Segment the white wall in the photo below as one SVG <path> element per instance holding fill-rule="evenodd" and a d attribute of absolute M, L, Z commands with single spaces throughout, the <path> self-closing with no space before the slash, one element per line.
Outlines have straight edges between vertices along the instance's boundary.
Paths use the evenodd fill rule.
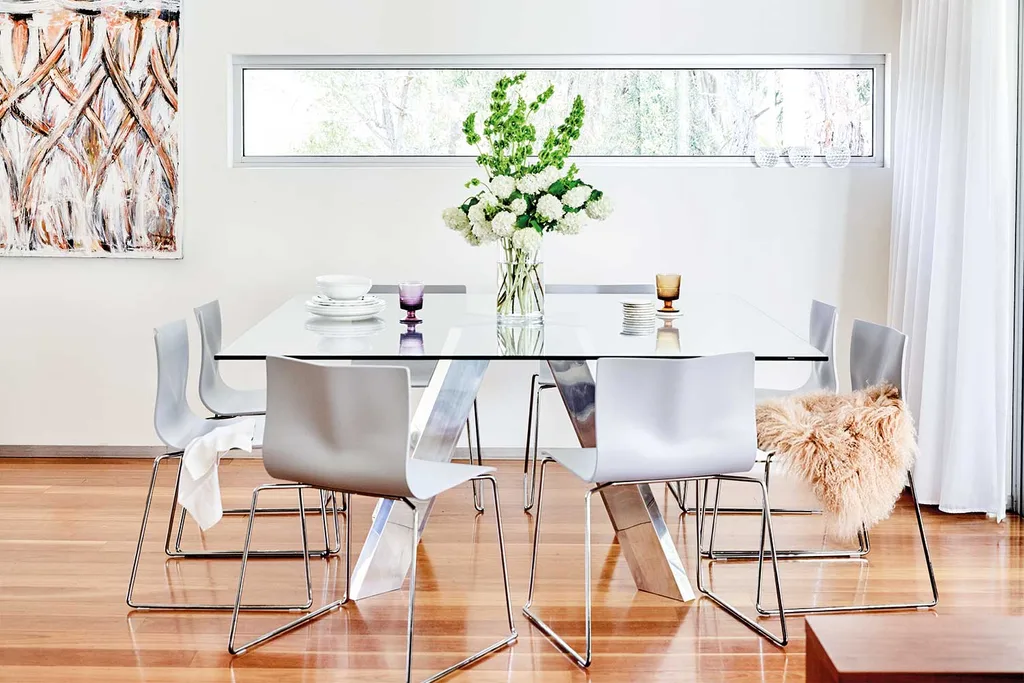
<path fill-rule="evenodd" d="M 332 0 L 186 0 L 183 14 L 182 105 L 183 260 L 166 262 L 0 258 L 0 444 L 152 445 L 151 409 L 155 380 L 152 327 L 173 318 L 192 318 L 191 307 L 219 296 L 225 309 L 225 338 L 232 339 L 287 297 L 309 289 L 313 275 L 331 271 L 362 272 L 381 282 L 410 278 L 490 286 L 494 276 L 493 252 L 469 247 L 440 223 L 439 211 L 463 198 L 466 171 L 410 169 L 241 169 L 228 166 L 229 62 L 231 54 L 400 53 L 897 53 L 901 2 L 897 0 L 578 0 L 487 3 L 470 0 L 359 2 Z M 548 281 L 648 281 L 657 270 L 677 270 L 691 289 L 737 292 L 795 330 L 803 330 L 811 297 L 839 304 L 845 341 L 852 317 L 885 320 L 892 175 L 889 169 L 622 168 L 586 167 L 586 176 L 616 198 L 617 215 L 577 237 L 550 240 L 545 250 Z M 493 363 L 480 398 L 485 446 L 512 446 L 523 442 L 530 365 Z M 551 395 L 545 417 L 545 444 L 568 445 L 574 441 L 566 419 Z M 258 367 L 234 368 L 229 375 L 259 382 Z"/>

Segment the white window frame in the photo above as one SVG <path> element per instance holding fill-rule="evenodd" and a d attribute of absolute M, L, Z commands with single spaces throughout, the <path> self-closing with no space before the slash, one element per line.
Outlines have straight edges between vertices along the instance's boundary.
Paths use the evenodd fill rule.
<path fill-rule="evenodd" d="M 713 69 L 786 69 L 869 68 L 873 70 L 873 156 L 852 158 L 850 167 L 884 167 L 887 158 L 888 130 L 888 107 L 887 54 L 834 55 L 809 54 L 802 55 L 435 55 L 233 55 L 231 61 L 231 165 L 239 167 L 472 167 L 475 163 L 473 156 L 381 156 L 245 155 L 243 141 L 243 73 L 245 69 L 424 69 L 428 68 L 483 69 Z M 753 166 L 752 157 L 670 156 L 649 157 L 638 156 L 582 156 L 588 165 L 627 166 Z M 822 156 L 812 159 L 812 166 L 827 167 Z M 790 168 L 785 160 L 781 160 L 776 168 Z"/>

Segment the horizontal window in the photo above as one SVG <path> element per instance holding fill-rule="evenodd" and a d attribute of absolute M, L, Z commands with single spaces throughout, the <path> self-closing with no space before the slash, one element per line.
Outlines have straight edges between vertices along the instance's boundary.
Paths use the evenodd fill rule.
<path fill-rule="evenodd" d="M 749 158 L 761 147 L 807 147 L 818 157 L 829 147 L 846 147 L 856 160 L 880 163 L 884 57 L 806 58 L 705 58 L 692 66 L 677 58 L 679 65 L 624 58 L 594 58 L 557 69 L 552 63 L 572 58 L 553 58 L 534 66 L 529 58 L 497 57 L 493 66 L 470 58 L 337 58 L 243 57 L 235 61 L 235 161 L 262 160 L 271 162 L 356 161 L 361 159 L 444 158 L 471 157 L 477 154 L 462 134 L 462 122 L 471 111 L 486 117 L 491 89 L 500 76 L 519 71 L 528 72 L 520 94 L 529 101 L 551 84 L 555 95 L 533 116 L 539 141 L 567 115 L 575 95 L 583 96 L 586 107 L 585 126 L 572 154 L 585 157 L 710 159 Z"/>

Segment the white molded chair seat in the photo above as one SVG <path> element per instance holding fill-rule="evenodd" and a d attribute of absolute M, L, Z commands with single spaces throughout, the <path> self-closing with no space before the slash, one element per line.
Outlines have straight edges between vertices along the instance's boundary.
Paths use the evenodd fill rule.
<path fill-rule="evenodd" d="M 561 449 L 545 454 L 570 471 L 583 481 L 589 483 L 600 483 L 608 479 L 599 480 L 595 476 L 597 472 L 597 448 L 584 448 L 582 449 Z M 706 476 L 704 474 L 722 474 L 718 461 L 718 452 L 713 443 L 708 443 L 708 449 L 703 453 L 696 453 L 691 450 L 689 454 L 698 462 L 702 462 L 704 467 L 695 467 L 690 477 Z M 630 450 L 620 454 L 623 460 L 629 459 L 629 466 L 653 473 L 662 469 L 665 457 Z M 757 448 L 754 463 L 766 462 L 769 454 Z M 651 479 L 660 479 L 664 477 L 653 476 L 629 479 L 619 479 L 615 481 L 643 481 Z M 747 471 L 736 471 L 735 474 L 745 474 Z M 616 456 L 609 454 L 611 458 Z"/>
<path fill-rule="evenodd" d="M 403 366 L 328 365 L 272 356 L 266 360 L 268 395 L 267 424 L 263 462 L 270 477 L 295 483 L 263 486 L 255 490 L 247 533 L 235 609 L 230 627 L 228 651 L 239 655 L 286 632 L 327 614 L 349 602 L 351 511 L 346 517 L 346 595 L 243 645 L 235 646 L 235 636 L 244 583 L 246 562 L 259 492 L 270 489 L 313 487 L 347 495 L 353 494 L 392 499 L 404 503 L 412 514 L 410 555 L 412 559 L 407 629 L 406 680 L 411 680 L 411 667 L 417 555 L 419 545 L 420 511 L 413 499 L 428 499 L 471 480 L 483 479 L 491 483 L 502 564 L 509 635 L 430 679 L 435 680 L 516 641 L 496 484 L 492 476 L 493 468 L 410 458 L 410 371 Z M 310 582 L 307 559 L 306 583 Z"/>
<path fill-rule="evenodd" d="M 757 448 L 754 394 L 754 356 L 747 352 L 693 359 L 602 358 L 597 361 L 599 378 L 595 392 L 595 416 L 596 448 L 558 451 L 541 462 L 529 590 L 523 614 L 581 667 L 590 665 L 592 640 L 591 605 L 590 501 L 593 494 L 615 486 L 655 482 L 725 480 L 756 484 L 760 488 L 763 518 L 758 572 L 762 569 L 765 556 L 770 553 L 778 606 L 783 604 L 766 485 L 760 479 L 729 474 L 752 469 L 760 452 Z M 591 486 L 585 497 L 586 516 L 584 556 L 586 653 L 575 652 L 552 628 L 531 611 L 536 580 L 546 466 L 556 461 Z M 784 610 L 781 614 L 781 636 L 776 636 L 752 619 L 743 615 L 703 585 L 703 572 L 698 552 L 697 589 L 750 628 L 780 647 L 789 642 Z M 697 513 L 696 546 L 700 550 L 704 515 Z"/>
<path fill-rule="evenodd" d="M 268 398 L 268 419 L 262 459 L 268 472 L 273 478 L 306 484 L 323 489 L 394 498 L 427 498 L 495 469 L 461 464 L 418 461 L 410 457 L 410 373 L 406 366 L 331 366 L 285 358 L 267 358 Z"/>
<path fill-rule="evenodd" d="M 408 471 L 411 493 L 414 498 L 423 500 L 432 498 L 446 491 L 489 473 L 496 471 L 495 467 L 468 465 L 457 463 L 434 462 L 420 459 L 410 458 L 408 464 Z"/>
<path fill-rule="evenodd" d="M 219 364 L 215 356 L 222 348 L 222 318 L 220 305 L 217 299 L 194 309 L 201 336 L 202 350 L 199 391 L 201 401 L 210 411 L 219 416 L 260 415 L 266 411 L 266 390 L 240 390 L 229 386 L 223 379 L 220 373 Z"/>

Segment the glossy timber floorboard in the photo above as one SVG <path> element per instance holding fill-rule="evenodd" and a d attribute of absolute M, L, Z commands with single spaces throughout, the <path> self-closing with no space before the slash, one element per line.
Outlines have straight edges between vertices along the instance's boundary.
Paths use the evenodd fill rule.
<path fill-rule="evenodd" d="M 406 590 L 361 601 L 237 659 L 226 654 L 227 613 L 130 612 L 123 600 L 152 461 L 146 460 L 0 459 L 0 680 L 22 683 L 97 681 L 189 682 L 388 681 L 402 679 Z M 789 648 L 774 648 L 705 599 L 684 605 L 636 591 L 600 503 L 594 506 L 594 660 L 589 672 L 576 668 L 520 614 L 527 587 L 533 516 L 522 513 L 521 466 L 503 461 L 499 479 L 519 642 L 448 680 L 459 681 L 804 681 L 803 620 L 791 618 Z M 475 516 L 468 485 L 439 497 L 421 544 L 414 667 L 420 679 L 499 638 L 503 617 L 493 513 Z M 1024 528 L 1017 517 L 998 525 L 980 515 L 951 516 L 926 508 L 926 524 L 938 577 L 941 613 L 1024 614 Z M 784 562 L 780 570 L 789 605 L 838 601 L 916 599 L 927 594 L 927 581 L 911 508 L 904 499 L 892 518 L 874 530 L 869 562 Z M 582 647 L 582 484 L 553 465 L 546 500 L 536 606 L 572 642 Z M 138 585 L 139 599 L 232 601 L 238 561 L 167 560 L 160 549 L 175 468 L 172 464 L 161 475 Z M 301 560 L 252 560 L 247 577 L 246 600 L 299 600 L 303 592 Z M 221 478 L 226 506 L 248 506 L 252 487 L 268 480 L 258 461 L 237 459 L 222 463 Z M 754 563 L 718 562 L 710 570 L 714 588 L 744 608 L 752 608 Z M 790 547 L 822 547 L 821 519 L 779 515 L 775 524 L 779 544 Z M 692 581 L 695 557 L 692 514 L 682 518 L 661 485 L 654 488 Z M 277 516 L 258 519 L 253 547 L 298 547 L 298 517 Z M 186 526 L 184 548 L 240 546 L 245 518 L 228 518 L 201 539 L 193 522 Z M 344 592 L 340 560 L 313 560 L 314 606 Z M 722 547 L 756 544 L 757 517 L 723 517 L 719 539 Z M 354 498 L 353 551 L 357 555 L 372 518 L 373 500 Z M 247 614 L 240 623 L 240 638 L 267 631 L 291 617 L 281 614 Z M 309 516 L 310 540 L 323 543 L 319 516 Z M 774 504 L 793 503 L 781 485 Z M 726 491 L 731 502 L 745 502 L 743 491 Z"/>

